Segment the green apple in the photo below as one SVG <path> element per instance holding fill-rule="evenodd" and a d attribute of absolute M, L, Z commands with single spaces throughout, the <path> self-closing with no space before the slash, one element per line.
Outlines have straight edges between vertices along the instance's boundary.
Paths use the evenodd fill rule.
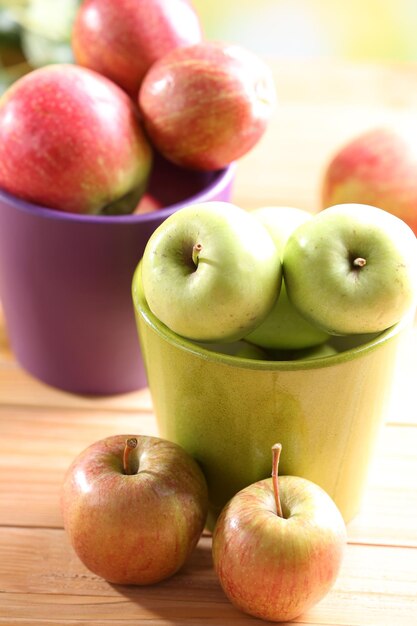
<path fill-rule="evenodd" d="M 392 326 L 415 307 L 417 288 L 417 242 L 413 231 L 399 218 L 381 209 L 367 205 L 355 204 L 343 204 L 328 208 L 298 227 L 289 238 L 285 247 L 283 260 L 284 274 L 288 295 L 292 303 L 306 319 L 322 328 L 327 332 L 338 335 L 379 332 Z"/>
<path fill-rule="evenodd" d="M 292 361 L 316 359 L 335 355 L 341 351 L 329 343 L 324 343 L 319 345 L 301 349 L 285 350 L 275 350 L 273 349 L 268 351 L 269 356 L 269 360 L 282 361 Z"/>
<path fill-rule="evenodd" d="M 283 476 L 278 478 L 279 443 L 273 446 L 273 464 L 272 477 L 252 484 L 237 493 L 223 509 L 214 529 L 212 544 L 213 560 L 215 570 L 226 596 L 238 609 L 252 616 L 271 621 L 290 621 L 323 598 L 332 588 L 340 569 L 346 542 L 346 528 L 339 510 L 328 494 L 315 483 L 297 476 Z"/>
<path fill-rule="evenodd" d="M 313 214 L 306 210 L 289 206 L 265 206 L 251 211 L 251 214 L 261 221 L 271 234 L 275 243 L 280 250 L 282 255 L 285 245 L 289 237 L 296 228 L 303 223 L 312 219 Z"/>
<path fill-rule="evenodd" d="M 145 249 L 142 261 L 142 277 L 144 294 L 149 307 L 156 317 L 177 334 L 196 341 L 215 342 L 234 341 L 242 338 L 263 321 L 273 306 L 280 290 L 282 273 L 280 255 L 270 235 L 264 226 L 248 212 L 230 203 L 224 202 L 207 202 L 182 208 L 170 216 L 154 231 Z"/>
<path fill-rule="evenodd" d="M 236 341 L 238 342 L 216 343 L 199 342 L 197 345 L 211 351 L 232 356 L 253 360 L 269 360 L 268 354 L 264 350 L 257 346 L 243 340 Z"/>
<path fill-rule="evenodd" d="M 314 359 L 323 358 L 336 355 L 339 351 L 335 347 L 328 343 L 323 344 L 303 349 L 293 352 L 293 360 L 307 360 Z"/>
<path fill-rule="evenodd" d="M 236 351 L 235 356 L 242 358 L 253 360 L 268 360 L 268 356 L 266 352 L 257 346 L 244 341 L 242 341 L 240 348 Z"/>
<path fill-rule="evenodd" d="M 262 324 L 246 337 L 247 340 L 261 347 L 280 349 L 298 349 L 312 347 L 326 341 L 329 335 L 321 329 L 311 324 L 301 316 L 288 299 L 284 280 L 279 297 L 276 301 L 273 308 Z M 252 214 L 260 220 L 269 231 L 282 257 L 286 241 L 293 231 L 301 224 L 312 218 L 312 214 L 304 210 L 292 207 L 278 207 L 272 206 L 253 210 Z"/>

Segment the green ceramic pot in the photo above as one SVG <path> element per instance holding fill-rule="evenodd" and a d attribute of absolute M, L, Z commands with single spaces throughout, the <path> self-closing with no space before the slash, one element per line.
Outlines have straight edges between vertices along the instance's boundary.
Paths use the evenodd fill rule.
<path fill-rule="evenodd" d="M 214 352 L 181 337 L 172 332 L 152 314 L 145 301 L 141 285 L 139 264 L 133 280 L 133 299 L 140 342 L 160 435 L 181 445 L 199 461 L 208 481 L 210 500 L 210 528 L 227 500 L 246 485 L 266 477 L 271 474 L 271 445 L 280 441 L 283 447 L 279 473 L 303 476 L 322 486 L 335 501 L 347 523 L 358 512 L 374 447 L 391 391 L 395 365 L 401 341 L 411 325 L 408 320 L 357 345 L 358 339 L 345 339 L 344 351 L 332 356 L 312 360 L 282 361 L 255 360 Z"/>

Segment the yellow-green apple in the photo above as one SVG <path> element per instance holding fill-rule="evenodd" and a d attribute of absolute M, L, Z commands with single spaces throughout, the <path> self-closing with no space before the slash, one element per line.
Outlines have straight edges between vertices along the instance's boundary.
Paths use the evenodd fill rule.
<path fill-rule="evenodd" d="M 338 354 L 340 350 L 339 350 L 334 346 L 327 342 L 319 345 L 301 349 L 286 350 L 274 349 L 268 351 L 269 356 L 269 360 L 287 361 L 306 360 L 322 358 Z"/>
<path fill-rule="evenodd" d="M 146 187 L 152 164 L 152 150 L 142 128 L 132 101 L 119 87 L 106 78 L 90 70 L 68 64 L 57 64 L 34 70 L 14 83 L 0 99 L 0 188 L 27 201 L 66 212 L 83 213 L 98 213 L 110 205 L 125 204 L 127 197 L 134 208 Z"/>
<path fill-rule="evenodd" d="M 379 332 L 395 324 L 415 306 L 417 285 L 417 240 L 412 230 L 399 218 L 379 208 L 357 204 L 343 204 L 328 208 L 315 215 L 313 219 L 302 224 L 291 234 L 284 249 L 283 266 L 287 293 L 292 303 L 304 317 L 330 333 L 343 335 Z"/>
<path fill-rule="evenodd" d="M 248 212 L 230 203 L 213 201 L 189 206 L 177 211 L 166 219 L 154 232 L 147 243 L 142 260 L 142 278 L 144 294 L 149 307 L 156 317 L 172 330 L 182 336 L 198 341 L 215 342 L 239 340 L 266 317 L 278 296 L 281 283 L 281 260 L 275 244 L 265 227 Z"/>
<path fill-rule="evenodd" d="M 76 553 L 85 566 L 97 575 L 113 583 L 143 585 L 155 583 L 172 575 L 181 568 L 195 547 L 203 530 L 207 513 L 207 489 L 204 476 L 197 462 L 178 445 L 156 437 L 116 435 L 95 442 L 76 457 L 67 471 L 62 487 L 61 504 L 64 526 Z"/>
<path fill-rule="evenodd" d="M 240 341 L 223 343 L 217 343 L 195 342 L 201 347 L 208 350 L 222 354 L 253 360 L 270 360 L 267 352 L 259 347 L 243 340 Z"/>
<path fill-rule="evenodd" d="M 313 482 L 297 476 L 278 476 L 278 464 L 280 445 L 276 444 L 273 448 L 273 466 L 272 477 L 250 485 L 236 494 L 223 509 L 214 529 L 212 545 L 214 567 L 226 596 L 241 611 L 264 620 L 277 621 L 288 621 L 294 619 L 325 596 L 333 586 L 340 569 L 346 541 L 346 529 L 341 514 L 333 501 L 325 491 Z"/>
<path fill-rule="evenodd" d="M 236 352 L 235 356 L 242 358 L 253 360 L 268 360 L 268 356 L 266 352 L 257 346 L 244 341 L 242 341 L 240 346 Z"/>
<path fill-rule="evenodd" d="M 290 302 L 288 298 L 284 280 L 283 280 L 280 294 L 273 308 L 263 323 L 247 336 L 246 340 L 265 348 L 284 349 L 300 349 L 315 346 L 326 341 L 329 336 L 326 332 L 307 321 Z M 282 207 L 270 206 L 253 210 L 252 214 L 260 220 L 269 231 L 282 257 L 286 241 L 290 235 L 299 225 L 312 218 L 312 214 L 307 211 L 293 207 Z"/>
<path fill-rule="evenodd" d="M 77 12 L 72 32 L 72 48 L 77 63 L 90 68 L 106 76 L 120 86 L 136 100 L 142 79 L 153 63 L 176 47 L 191 45 L 202 40 L 202 33 L 200 21 L 191 3 L 187 0 L 84 0 Z"/>
<path fill-rule="evenodd" d="M 333 356 L 339 352 L 336 347 L 328 343 L 324 343 L 320 345 L 298 350 L 293 352 L 293 360 L 315 359 Z"/>
<path fill-rule="evenodd" d="M 403 220 L 417 233 L 417 129 L 415 124 L 393 125 L 372 129 L 355 137 L 346 144 L 340 147 L 325 168 L 322 184 L 322 208 L 343 203 L 359 203 L 373 205 L 392 213 Z"/>
<path fill-rule="evenodd" d="M 214 170 L 222 168 L 246 153 L 257 143 L 265 131 L 275 103 L 275 87 L 269 67 L 253 53 L 238 45 L 206 41 L 195 45 L 177 49 L 167 54 L 154 64 L 145 76 L 139 92 L 139 106 L 149 135 L 154 144 L 167 159 L 185 167 L 204 170 Z"/>

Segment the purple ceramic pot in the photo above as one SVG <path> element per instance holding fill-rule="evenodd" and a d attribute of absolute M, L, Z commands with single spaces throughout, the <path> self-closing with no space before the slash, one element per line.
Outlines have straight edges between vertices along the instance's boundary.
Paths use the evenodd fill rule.
<path fill-rule="evenodd" d="M 132 391 L 146 386 L 147 382 L 138 342 L 131 296 L 132 276 L 149 237 L 165 218 L 183 206 L 192 203 L 213 200 L 230 201 L 235 165 L 219 172 L 195 172 L 184 170 L 161 160 L 156 163 L 148 191 L 165 207 L 151 213 L 123 216 L 90 216 L 65 213 L 27 203 L 0 191 L 0 295 L 12 348 L 20 365 L 33 375 L 48 384 L 73 393 L 103 395 Z"/>

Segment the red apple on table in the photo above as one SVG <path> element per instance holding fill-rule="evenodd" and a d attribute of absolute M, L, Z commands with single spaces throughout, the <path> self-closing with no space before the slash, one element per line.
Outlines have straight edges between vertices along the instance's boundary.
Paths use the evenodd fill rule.
<path fill-rule="evenodd" d="M 83 563 L 94 573 L 112 583 L 144 585 L 158 582 L 172 575 L 184 564 L 197 543 L 205 525 L 208 498 L 205 479 L 197 463 L 180 446 L 162 439 L 146 436 L 129 437 L 121 435 L 106 438 L 91 445 L 76 458 L 68 470 L 63 484 L 61 501 L 64 525 L 76 553 Z"/>
<path fill-rule="evenodd" d="M 155 61 L 174 48 L 196 43 L 202 39 L 201 27 L 198 16 L 188 0 L 85 0 L 77 12 L 72 34 L 72 45 L 75 58 L 78 64 L 88 67 L 110 78 L 136 99 L 141 82 L 146 72 Z"/>
<path fill-rule="evenodd" d="M 98 213 L 109 205 L 121 202 L 129 195 L 133 208 L 146 187 L 152 163 L 152 149 L 144 134 L 132 101 L 119 87 L 104 77 L 90 70 L 73 65 L 57 64 L 32 71 L 12 85 L 0 100 L 0 188 L 24 200 L 63 211 L 78 213 Z"/>
<path fill-rule="evenodd" d="M 417 233 L 417 129 L 414 124 L 396 125 L 372 129 L 355 137 L 339 149 L 327 165 L 324 172 L 322 190 L 322 208 L 338 204 L 351 203 L 367 204 L 378 207 L 392 213 L 404 221 Z"/>
<path fill-rule="evenodd" d="M 278 463 L 281 446 L 277 443 L 273 448 L 273 465 L 272 478 L 252 484 L 236 494 L 224 508 L 215 526 L 212 543 L 214 566 L 222 587 L 230 601 L 243 612 L 262 619 L 274 621 L 286 621 L 294 619 L 325 596 L 333 585 L 338 574 L 346 541 L 346 529 L 340 512 L 328 494 L 317 485 L 303 478 L 292 476 L 283 476 L 278 479 Z"/>
<path fill-rule="evenodd" d="M 153 143 L 167 159 L 181 166 L 201 170 L 214 170 L 222 168 L 245 154 L 258 142 L 265 131 L 275 103 L 275 88 L 271 72 L 267 65 L 251 52 L 240 46 L 219 42 L 203 42 L 195 45 L 177 49 L 169 53 L 153 65 L 143 80 L 139 94 L 139 105 L 147 131 Z"/>

